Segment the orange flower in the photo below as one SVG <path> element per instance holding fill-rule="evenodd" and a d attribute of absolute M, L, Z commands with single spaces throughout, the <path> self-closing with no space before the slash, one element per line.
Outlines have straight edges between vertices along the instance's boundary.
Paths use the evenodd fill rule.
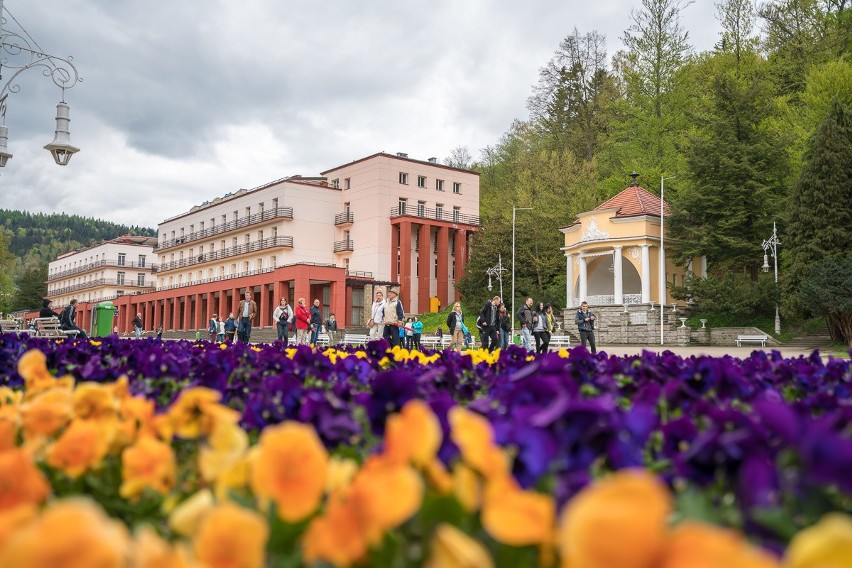
<path fill-rule="evenodd" d="M 521 546 L 552 543 L 555 529 L 555 505 L 551 497 L 531 491 L 512 489 L 510 484 L 505 484 L 503 490 L 487 498 L 483 504 L 482 523 L 486 531 L 499 542 L 513 546 Z"/>
<path fill-rule="evenodd" d="M 21 356 L 18 362 L 18 372 L 25 382 L 25 387 L 28 392 L 34 394 L 45 384 L 53 383 L 54 378 L 49 372 L 46 366 L 46 355 L 39 350 L 33 349 Z"/>
<path fill-rule="evenodd" d="M 15 532 L 25 527 L 37 514 L 36 505 L 27 503 L 18 505 L 12 508 L 0 510 L 0 551 L 2 551 L 8 541 Z"/>
<path fill-rule="evenodd" d="M 667 490 L 653 474 L 640 470 L 624 470 L 589 486 L 568 503 L 562 514 L 559 538 L 563 568 L 598 568 L 606 566 L 617 566 L 621 568 L 649 568 L 657 566 L 662 554 L 666 536 L 666 520 L 672 510 L 671 497 Z M 617 547 L 612 539 L 617 539 Z"/>
<path fill-rule="evenodd" d="M 117 414 L 119 405 L 118 401 L 114 396 L 114 388 L 110 385 L 103 385 L 92 382 L 85 382 L 78 385 L 74 391 L 74 404 L 73 408 L 75 418 L 103 422 L 114 422 L 117 418 Z"/>
<path fill-rule="evenodd" d="M 70 477 L 75 478 L 100 465 L 109 448 L 109 439 L 99 424 L 91 421 L 81 420 L 75 420 L 66 430 L 59 439 L 48 448 L 45 461 L 52 467 L 60 470 Z"/>
<path fill-rule="evenodd" d="M 434 458 L 424 466 L 424 473 L 428 482 L 429 486 L 441 494 L 447 495 L 453 492 L 453 479 L 439 459 Z"/>
<path fill-rule="evenodd" d="M 195 564 L 190 562 L 187 551 L 183 546 L 177 545 L 173 546 L 166 543 L 151 527 L 144 527 L 138 531 L 135 537 L 131 562 L 132 568 L 190 568 Z"/>
<path fill-rule="evenodd" d="M 124 568 L 128 550 L 128 536 L 123 523 L 108 518 L 99 507 L 86 500 L 65 500 L 49 506 L 37 520 L 13 534 L 0 554 L 0 568 L 103 568 Z"/>
<path fill-rule="evenodd" d="M 429 568 L 491 568 L 494 564 L 486 549 L 478 542 L 452 525 L 446 524 L 441 524 L 437 528 L 433 537 L 430 558 L 424 567 Z"/>
<path fill-rule="evenodd" d="M 684 566 L 691 568 L 779 568 L 779 563 L 770 555 L 751 546 L 738 533 L 695 522 L 685 522 L 677 527 L 668 537 L 663 560 L 658 566 L 662 568 L 680 568 Z M 828 565 L 820 564 L 822 568 Z"/>
<path fill-rule="evenodd" d="M 70 421 L 72 413 L 73 395 L 71 389 L 57 388 L 46 391 L 25 403 L 21 407 L 22 427 L 28 442 L 36 441 L 53 435 L 66 425 Z"/>
<path fill-rule="evenodd" d="M 386 425 L 384 454 L 390 459 L 404 462 L 411 461 L 419 467 L 426 467 L 435 457 L 442 440 L 442 431 L 439 421 L 427 403 L 420 400 L 412 400 L 403 407 L 400 413 L 390 416 L 387 420 Z"/>
<path fill-rule="evenodd" d="M 0 451 L 4 451 L 12 448 L 16 446 L 18 429 L 21 423 L 20 406 L 23 396 L 23 391 L 15 391 L 7 387 L 0 387 Z"/>
<path fill-rule="evenodd" d="M 263 568 L 265 560 L 265 550 L 269 530 L 263 517 L 256 512 L 245 509 L 231 503 L 225 503 L 212 509 L 203 519 L 193 543 L 196 558 L 208 568 Z"/>
<path fill-rule="evenodd" d="M 154 414 L 155 406 L 154 401 L 139 397 L 126 397 L 119 402 L 119 420 L 116 426 L 116 437 L 113 443 L 116 449 L 121 448 L 134 442 L 139 435 L 156 436 L 157 432 L 154 426 Z"/>
<path fill-rule="evenodd" d="M 236 423 L 239 418 L 239 413 L 219 403 L 221 395 L 218 391 L 203 387 L 194 387 L 183 391 L 179 397 L 168 410 L 167 414 L 177 436 L 188 439 L 193 439 L 210 435 L 216 422 L 222 420 L 227 422 Z"/>
<path fill-rule="evenodd" d="M 339 568 L 347 567 L 364 558 L 368 549 L 366 538 L 362 530 L 359 514 L 354 501 L 343 495 L 337 494 L 330 498 L 324 514 L 311 522 L 302 539 L 304 558 L 309 565 L 323 560 Z"/>
<path fill-rule="evenodd" d="M 121 496 L 127 498 L 137 498 L 145 488 L 149 488 L 161 494 L 166 494 L 176 483 L 176 466 L 174 454 L 170 445 L 150 437 L 142 437 L 133 445 L 124 450 L 122 454 L 122 474 L 123 482 L 120 488 Z"/>
<path fill-rule="evenodd" d="M 264 429 L 251 459 L 251 487 L 257 496 L 270 498 L 276 502 L 279 516 L 284 520 L 291 523 L 300 521 L 316 510 L 322 497 L 328 468 L 328 455 L 319 438 L 311 426 L 293 422 L 287 422 Z"/>
<path fill-rule="evenodd" d="M 480 415 L 460 407 L 455 407 L 450 410 L 448 418 L 452 429 L 451 436 L 454 443 L 459 447 L 463 460 L 471 467 L 487 478 L 500 477 L 507 475 L 509 470 L 509 461 L 505 454 L 494 442 L 493 430 L 487 419 Z"/>
<path fill-rule="evenodd" d="M 784 567 L 789 568 L 848 568 L 852 554 L 852 517 L 839 513 L 831 513 L 826 515 L 816 524 L 798 533 L 792 540 L 786 552 Z"/>
<path fill-rule="evenodd" d="M 375 456 L 368 460 L 356 475 L 352 483 L 349 496 L 354 502 L 359 512 L 362 524 L 362 530 L 370 544 L 378 544 L 386 532 L 400 525 L 417 512 L 422 504 L 423 492 L 423 481 L 414 468 L 406 464 L 393 463 L 380 456 Z"/>
<path fill-rule="evenodd" d="M 175 508 L 171 513 L 168 519 L 168 525 L 175 532 L 180 535 L 189 537 L 194 535 L 204 516 L 214 508 L 214 502 L 213 493 L 208 489 L 202 489 L 187 499 Z"/>
<path fill-rule="evenodd" d="M 18 448 L 0 452 L 0 511 L 6 511 L 27 504 L 34 505 L 42 502 L 50 494 L 50 486 L 42 473 L 33 462 L 30 454 L 27 450 Z"/>
<path fill-rule="evenodd" d="M 465 511 L 472 513 L 478 510 L 481 505 L 482 499 L 482 489 L 480 480 L 475 472 L 463 464 L 459 463 L 455 467 L 453 471 L 453 488 L 456 498 L 462 506 Z"/>

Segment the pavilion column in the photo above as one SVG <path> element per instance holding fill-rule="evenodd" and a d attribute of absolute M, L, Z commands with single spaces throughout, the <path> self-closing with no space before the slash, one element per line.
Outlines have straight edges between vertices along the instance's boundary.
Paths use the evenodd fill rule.
<path fill-rule="evenodd" d="M 409 221 L 401 221 L 399 225 L 400 230 L 399 243 L 400 265 L 400 272 L 398 279 L 400 283 L 399 298 L 406 312 L 413 310 L 411 303 L 411 288 L 413 284 L 412 273 L 412 223 Z"/>
<path fill-rule="evenodd" d="M 566 254 L 566 308 L 570 308 L 574 306 L 574 297 L 573 293 L 574 289 L 574 275 L 573 266 L 574 254 Z"/>
<path fill-rule="evenodd" d="M 649 245 L 645 244 L 641 246 L 641 285 L 642 303 L 646 304 L 650 303 L 651 277 L 650 262 Z"/>
<path fill-rule="evenodd" d="M 227 291 L 223 289 L 219 291 L 218 314 L 222 320 L 227 319 L 227 317 L 229 312 L 227 304 Z"/>
<path fill-rule="evenodd" d="M 585 257 L 581 254 L 579 257 L 579 299 L 582 301 L 587 301 L 587 262 Z"/>
<path fill-rule="evenodd" d="M 455 247 L 455 282 L 458 282 L 466 274 L 467 252 L 467 231 L 462 229 L 456 230 Z M 458 290 L 455 297 L 459 296 Z"/>
<path fill-rule="evenodd" d="M 430 279 L 430 247 L 431 241 L 430 237 L 431 229 L 429 225 L 425 224 L 421 224 L 419 228 L 418 241 L 418 263 L 419 271 L 417 275 L 418 285 L 418 308 L 417 310 L 420 314 L 429 312 Z M 414 312 L 414 307 L 412 306 L 410 311 Z"/>
<path fill-rule="evenodd" d="M 304 277 L 297 277 L 295 281 L 293 299 L 294 311 L 299 298 L 305 298 L 305 306 L 309 308 L 311 304 L 310 295 L 310 279 L 306 276 Z"/>
<path fill-rule="evenodd" d="M 442 306 L 446 306 L 450 304 L 449 293 L 449 256 L 448 252 L 449 244 L 449 228 L 445 226 L 438 227 L 437 238 L 437 295 Z"/>
<path fill-rule="evenodd" d="M 231 310 L 234 314 L 236 319 L 240 318 L 242 314 L 238 314 L 237 311 L 241 298 L 240 289 L 235 287 L 232 291 L 232 306 Z"/>
<path fill-rule="evenodd" d="M 707 278 L 707 268 L 708 270 L 707 257 L 705 256 L 701 256 L 700 265 L 700 274 L 701 278 Z"/>
<path fill-rule="evenodd" d="M 260 303 L 259 307 L 260 315 L 259 319 L 261 328 L 270 326 L 269 292 L 270 287 L 265 284 L 261 284 L 259 287 L 261 296 L 260 297 Z"/>
<path fill-rule="evenodd" d="M 623 276 L 622 271 L 623 267 L 622 246 L 614 246 L 613 259 L 614 273 L 613 271 L 614 283 L 614 305 L 620 305 L 624 304 L 623 289 Z"/>
<path fill-rule="evenodd" d="M 161 300 L 155 300 L 153 303 L 154 310 L 153 317 L 153 330 L 157 331 L 156 330 L 161 324 L 161 315 L 160 304 L 164 302 Z"/>

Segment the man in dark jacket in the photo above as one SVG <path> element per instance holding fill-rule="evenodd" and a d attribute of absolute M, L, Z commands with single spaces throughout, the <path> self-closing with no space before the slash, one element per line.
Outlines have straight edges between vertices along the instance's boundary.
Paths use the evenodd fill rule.
<path fill-rule="evenodd" d="M 533 314 L 532 310 L 533 300 L 531 297 L 527 297 L 523 305 L 518 311 L 517 316 L 521 325 L 522 347 L 529 351 L 533 350 L 532 334 L 533 320 Z"/>
<path fill-rule="evenodd" d="M 310 309 L 310 327 L 311 331 L 310 342 L 311 346 L 316 346 L 322 323 L 322 316 L 320 300 L 319 299 L 315 299 Z"/>
<path fill-rule="evenodd" d="M 479 328 L 482 348 L 492 351 L 498 347 L 498 309 L 501 302 L 500 296 L 495 296 L 492 300 L 486 302 L 480 311 L 476 326 Z"/>
<path fill-rule="evenodd" d="M 38 317 L 41 318 L 58 317 L 55 311 L 53 311 L 52 306 L 53 302 L 48 299 L 44 299 L 43 306 L 40 311 Z"/>
<path fill-rule="evenodd" d="M 86 338 L 88 334 L 76 325 L 76 311 L 77 299 L 72 299 L 67 307 L 63 309 L 59 316 L 60 324 L 60 328 L 67 331 L 74 330 L 78 331 L 77 337 L 82 338 Z"/>
<path fill-rule="evenodd" d="M 251 334 L 252 322 L 257 313 L 257 305 L 253 298 L 253 291 L 248 287 L 245 292 L 244 299 L 239 302 L 236 313 L 237 321 L 237 336 L 239 340 L 245 343 L 249 343 Z"/>
<path fill-rule="evenodd" d="M 597 318 L 588 308 L 587 302 L 583 301 L 580 308 L 576 314 L 575 320 L 580 334 L 581 344 L 586 347 L 587 340 L 590 345 L 592 354 L 596 354 L 596 346 L 594 334 L 594 322 Z"/>
<path fill-rule="evenodd" d="M 143 330 L 144 324 L 141 313 L 137 313 L 135 317 L 131 322 L 134 329 L 136 339 L 141 339 Z"/>

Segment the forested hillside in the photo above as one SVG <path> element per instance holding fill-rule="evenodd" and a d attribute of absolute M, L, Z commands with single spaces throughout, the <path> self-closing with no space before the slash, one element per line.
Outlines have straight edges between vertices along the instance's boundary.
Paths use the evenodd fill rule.
<path fill-rule="evenodd" d="M 0 312 L 38 307 L 45 291 L 47 263 L 62 253 L 128 234 L 156 236 L 156 229 L 122 225 L 110 222 L 76 215 L 32 213 L 22 211 L 0 210 Z"/>
<path fill-rule="evenodd" d="M 810 176 L 804 184 L 800 178 L 813 156 L 820 155 L 819 145 L 852 134 L 844 122 L 852 105 L 852 8 L 846 0 L 721 0 L 715 3 L 722 31 L 713 51 L 695 52 L 681 18 L 692 3 L 685 0 L 635 0 L 631 26 L 622 33 L 620 51 L 607 53 L 605 36 L 594 30 L 570 30 L 549 61 L 543 62 L 538 83 L 532 86 L 528 101 L 529 119 L 515 121 L 499 142 L 484 149 L 476 162 L 467 148 L 457 148 L 445 163 L 470 167 L 481 173 L 481 216 L 484 230 L 476 235 L 471 261 L 460 287 L 470 300 L 485 300 L 487 268 L 496 265 L 499 253 L 508 268 L 512 241 L 512 206 L 532 208 L 516 213 L 516 297 L 527 295 L 562 306 L 565 296 L 565 266 L 560 228 L 572 223 L 576 214 L 591 209 L 628 186 L 630 171 L 638 171 L 640 185 L 658 194 L 661 178 L 666 177 L 665 196 L 672 209 L 671 235 L 681 241 L 680 258 L 707 254 L 714 278 L 728 278 L 723 285 L 703 287 L 708 296 L 697 299 L 694 290 L 683 292 L 705 309 L 764 310 L 774 305 L 773 285 L 761 285 L 762 240 L 768 238 L 776 221 L 781 242 L 782 279 L 794 275 L 788 264 L 795 258 L 818 259 L 852 249 L 848 221 L 852 204 L 849 168 L 829 172 L 832 179 Z M 790 313 L 801 314 L 801 286 L 787 283 L 783 300 Z M 841 137 L 814 137 L 833 107 Z M 812 234 L 838 235 L 827 250 L 812 254 Z M 852 163 L 848 143 L 832 142 L 837 164 Z M 819 207 L 810 211 L 801 195 L 817 193 Z M 789 232 L 805 217 L 809 232 Z M 746 296 L 747 301 L 735 307 L 725 301 Z"/>

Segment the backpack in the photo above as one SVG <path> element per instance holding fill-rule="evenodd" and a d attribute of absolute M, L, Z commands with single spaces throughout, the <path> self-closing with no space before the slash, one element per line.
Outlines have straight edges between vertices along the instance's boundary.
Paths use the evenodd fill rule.
<path fill-rule="evenodd" d="M 62 311 L 59 316 L 59 322 L 62 329 L 71 327 L 71 322 L 70 318 L 71 310 L 71 306 L 66 306 Z"/>

